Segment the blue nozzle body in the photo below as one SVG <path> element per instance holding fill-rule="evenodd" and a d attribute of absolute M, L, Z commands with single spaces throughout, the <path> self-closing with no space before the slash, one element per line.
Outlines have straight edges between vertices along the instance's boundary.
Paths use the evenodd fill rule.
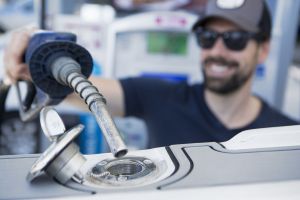
<path fill-rule="evenodd" d="M 36 49 L 42 45 L 50 42 L 59 41 L 67 41 L 76 43 L 77 38 L 75 34 L 66 32 L 58 32 L 46 31 L 44 32 L 38 32 L 34 34 L 31 38 L 29 42 L 28 47 L 25 54 L 25 61 L 28 65 L 29 63 L 31 58 Z"/>
<path fill-rule="evenodd" d="M 66 85 L 60 83 L 53 74 L 53 63 L 59 59 L 63 57 L 69 58 L 75 62 L 80 66 L 81 74 L 88 78 L 91 73 L 93 64 L 91 56 L 87 50 L 76 43 L 76 35 L 72 33 L 64 32 L 40 32 L 33 35 L 30 41 L 27 49 L 25 53 L 25 61 L 29 66 L 31 76 L 34 84 L 44 92 L 54 99 L 63 99 L 74 90 Z M 62 67 L 65 67 L 64 63 L 62 63 Z"/>

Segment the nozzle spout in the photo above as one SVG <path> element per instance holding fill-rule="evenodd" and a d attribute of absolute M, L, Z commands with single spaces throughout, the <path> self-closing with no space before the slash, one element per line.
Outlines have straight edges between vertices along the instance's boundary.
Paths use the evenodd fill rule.
<path fill-rule="evenodd" d="M 102 94 L 98 90 L 93 84 L 86 79 L 80 72 L 80 66 L 76 61 L 71 58 L 63 57 L 56 60 L 52 65 L 52 73 L 55 79 L 62 84 L 67 85 L 74 89 L 77 94 L 82 98 L 89 107 L 90 110 L 94 115 L 98 124 L 99 125 L 106 140 L 109 146 L 111 151 L 115 157 L 121 157 L 127 154 L 128 149 L 127 148 L 109 113 L 106 108 L 106 101 Z"/>

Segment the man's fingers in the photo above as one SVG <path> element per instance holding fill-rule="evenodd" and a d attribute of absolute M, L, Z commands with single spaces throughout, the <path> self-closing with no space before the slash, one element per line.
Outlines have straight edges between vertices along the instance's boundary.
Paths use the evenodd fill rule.
<path fill-rule="evenodd" d="M 17 64 L 13 67 L 10 68 L 10 70 L 6 70 L 6 74 L 12 83 L 14 83 L 18 80 L 22 79 L 23 80 L 31 80 L 31 78 L 28 67 L 26 67 L 28 66 L 24 63 L 20 64 Z"/>
<path fill-rule="evenodd" d="M 16 80 L 21 79 L 29 80 L 31 79 L 29 73 L 28 67 L 24 62 L 23 58 L 31 36 L 32 34 L 36 29 L 37 28 L 29 28 L 13 32 L 10 38 L 9 42 L 6 46 L 4 54 L 4 60 L 5 72 L 7 76 L 11 81 L 13 84 Z"/>
<path fill-rule="evenodd" d="M 9 56 L 13 59 L 20 63 L 23 62 L 23 56 L 28 45 L 28 44 L 30 37 L 30 33 L 27 31 L 16 31 L 18 32 L 14 32 L 12 36 L 10 45 L 8 49 Z"/>

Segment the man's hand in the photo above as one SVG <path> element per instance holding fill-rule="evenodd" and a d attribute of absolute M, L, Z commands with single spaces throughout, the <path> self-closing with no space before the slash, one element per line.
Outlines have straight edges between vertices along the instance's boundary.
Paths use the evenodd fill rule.
<path fill-rule="evenodd" d="M 13 32 L 9 41 L 6 46 L 4 54 L 5 77 L 4 79 L 7 84 L 12 84 L 16 82 L 18 80 L 31 80 L 31 79 L 28 66 L 25 64 L 23 59 L 25 51 L 28 45 L 31 36 L 36 29 L 34 28 L 26 28 L 28 29 L 24 29 Z"/>

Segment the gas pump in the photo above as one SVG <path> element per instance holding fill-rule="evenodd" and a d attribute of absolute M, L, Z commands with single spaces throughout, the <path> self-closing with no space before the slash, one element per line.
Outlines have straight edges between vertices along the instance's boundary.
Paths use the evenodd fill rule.
<path fill-rule="evenodd" d="M 199 67 L 199 50 L 194 37 L 190 31 L 193 24 L 197 20 L 198 16 L 190 13 L 178 11 L 166 11 L 162 12 L 148 12 L 123 18 L 114 22 L 110 27 L 108 36 L 108 56 L 104 74 L 109 77 L 123 78 L 133 76 L 147 76 L 177 80 L 183 80 L 193 82 L 202 80 L 201 73 Z"/>

